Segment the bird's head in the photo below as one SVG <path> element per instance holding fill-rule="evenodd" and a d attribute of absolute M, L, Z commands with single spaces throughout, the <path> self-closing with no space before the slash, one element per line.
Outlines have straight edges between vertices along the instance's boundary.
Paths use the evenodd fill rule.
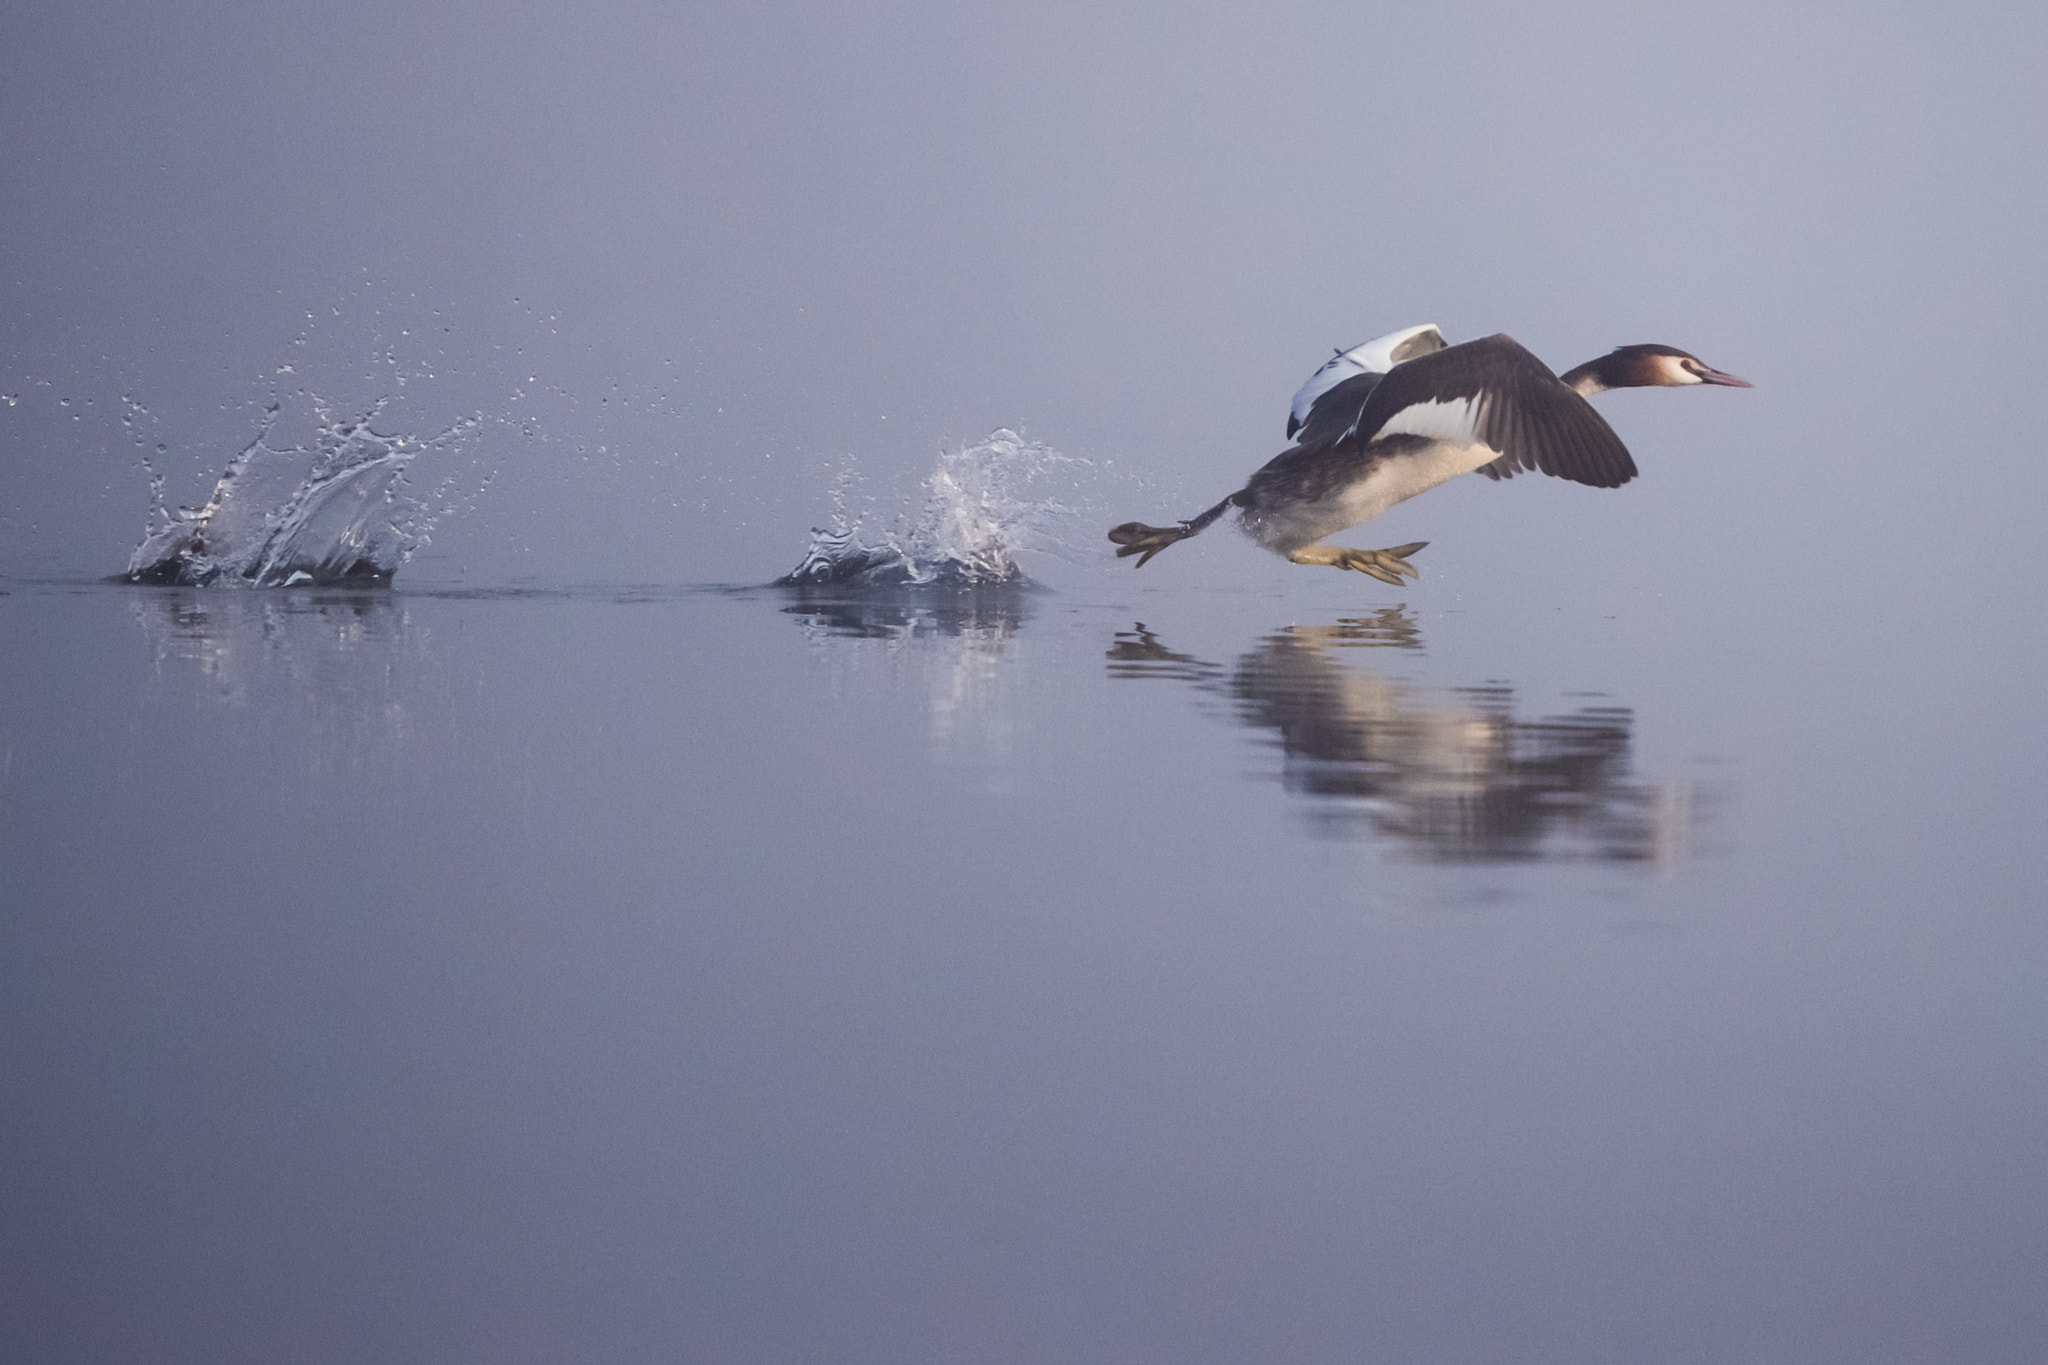
<path fill-rule="evenodd" d="M 1559 378 L 1584 395 L 1621 387 L 1717 385 L 1739 387 L 1754 387 L 1747 381 L 1713 368 L 1687 352 L 1657 343 L 1621 346 L 1608 355 L 1578 367 Z"/>

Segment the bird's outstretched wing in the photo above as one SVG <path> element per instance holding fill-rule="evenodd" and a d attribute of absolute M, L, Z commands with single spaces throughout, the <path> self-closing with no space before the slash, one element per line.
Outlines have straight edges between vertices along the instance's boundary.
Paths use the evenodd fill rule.
<path fill-rule="evenodd" d="M 1503 333 L 1422 355 L 1392 369 L 1373 386 L 1351 420 L 1340 431 L 1335 424 L 1342 411 L 1334 409 L 1321 434 L 1335 433 L 1336 442 L 1363 444 L 1401 434 L 1488 447 L 1500 455 L 1478 471 L 1498 480 L 1528 469 L 1596 487 L 1616 487 L 1632 479 L 1638 470 L 1625 446 L 1601 415 L 1527 350 Z M 1304 447 L 1323 409 L 1319 402 L 1302 434 Z M 1324 397 L 1335 398 L 1344 385 Z"/>
<path fill-rule="evenodd" d="M 1337 354 L 1313 373 L 1293 398 L 1286 433 L 1291 441 L 1308 420 L 1315 403 L 1344 381 L 1369 374 L 1377 378 L 1401 363 L 1445 347 L 1444 339 L 1435 324 L 1421 324 L 1397 330 Z"/>

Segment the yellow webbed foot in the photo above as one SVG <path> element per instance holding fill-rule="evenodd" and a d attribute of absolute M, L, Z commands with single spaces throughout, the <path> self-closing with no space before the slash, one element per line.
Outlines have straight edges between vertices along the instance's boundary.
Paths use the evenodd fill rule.
<path fill-rule="evenodd" d="M 1420 579 L 1419 570 L 1407 561 L 1407 557 L 1426 547 L 1429 542 L 1416 542 L 1380 550 L 1365 550 L 1323 545 L 1310 545 L 1294 552 L 1288 557 L 1295 563 L 1324 565 L 1361 572 L 1394 586 L 1402 586 L 1403 578 Z"/>

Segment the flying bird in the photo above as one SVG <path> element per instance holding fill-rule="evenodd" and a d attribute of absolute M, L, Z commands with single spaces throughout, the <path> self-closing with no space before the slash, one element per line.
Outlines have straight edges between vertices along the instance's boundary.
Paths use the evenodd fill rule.
<path fill-rule="evenodd" d="M 1287 433 L 1296 443 L 1255 472 L 1243 487 L 1198 516 L 1164 528 L 1128 521 L 1107 533 L 1121 557 L 1136 555 L 1138 568 L 1169 545 L 1196 535 L 1234 507 L 1248 536 L 1294 563 L 1356 570 L 1396 585 L 1420 574 L 1408 560 L 1426 541 L 1376 551 L 1322 544 L 1325 537 L 1375 518 L 1392 506 L 1473 470 L 1497 480 L 1533 470 L 1596 487 L 1618 487 L 1638 472 L 1626 446 L 1586 400 L 1607 389 L 1644 386 L 1751 385 L 1671 346 L 1630 345 L 1558 375 L 1505 333 L 1447 347 L 1434 325 L 1404 329 L 1340 354 L 1317 371 L 1294 398 Z"/>

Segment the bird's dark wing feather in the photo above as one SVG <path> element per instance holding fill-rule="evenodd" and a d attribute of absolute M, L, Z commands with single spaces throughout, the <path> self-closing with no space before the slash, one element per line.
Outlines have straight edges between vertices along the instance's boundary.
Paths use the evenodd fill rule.
<path fill-rule="evenodd" d="M 1291 430 L 1297 445 L 1305 449 L 1319 449 L 1333 445 L 1357 425 L 1367 401 L 1385 376 L 1379 373 L 1362 373 L 1344 380 L 1318 397 L 1297 432 Z"/>
<path fill-rule="evenodd" d="M 1362 444 L 1401 433 L 1481 443 L 1501 454 L 1479 471 L 1499 480 L 1522 470 L 1533 470 L 1596 487 L 1619 487 L 1638 472 L 1624 444 L 1602 417 L 1527 350 L 1502 333 L 1423 355 L 1396 367 L 1373 387 L 1355 418 L 1335 426 L 1344 409 L 1333 410 L 1327 428 L 1334 439 Z M 1323 410 L 1320 401 L 1302 430 L 1304 448 Z M 1345 389 L 1342 384 L 1325 396 L 1325 402 Z"/>

